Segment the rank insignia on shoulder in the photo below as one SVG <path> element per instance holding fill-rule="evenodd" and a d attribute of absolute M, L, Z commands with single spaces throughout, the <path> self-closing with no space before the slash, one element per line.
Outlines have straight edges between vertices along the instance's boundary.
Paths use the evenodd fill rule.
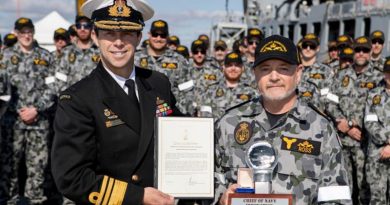
<path fill-rule="evenodd" d="M 96 63 L 100 61 L 100 56 L 98 55 L 94 55 L 91 57 L 92 61 Z"/>
<path fill-rule="evenodd" d="M 147 58 L 141 58 L 140 63 L 140 67 L 145 68 L 149 67 L 148 66 L 148 62 Z"/>
<path fill-rule="evenodd" d="M 295 138 L 284 136 L 282 136 L 281 150 L 292 151 L 304 154 L 308 154 L 318 156 L 320 153 L 321 146 L 321 142 L 311 140 L 307 140 Z"/>
<path fill-rule="evenodd" d="M 218 79 L 217 78 L 215 74 L 205 74 L 204 77 L 205 81 L 206 80 L 214 81 Z"/>
<path fill-rule="evenodd" d="M 60 96 L 59 99 L 62 100 L 71 100 L 71 96 L 69 95 L 64 94 Z"/>
<path fill-rule="evenodd" d="M 216 95 L 217 97 L 221 97 L 225 94 L 224 93 L 223 89 L 219 88 L 218 90 L 217 88 Z"/>
<path fill-rule="evenodd" d="M 17 65 L 19 62 L 19 58 L 15 55 L 14 54 L 11 58 L 11 62 L 13 65 Z"/>
<path fill-rule="evenodd" d="M 312 92 L 308 91 L 306 91 L 301 94 L 303 97 L 313 97 L 313 96 Z"/>
<path fill-rule="evenodd" d="M 380 104 L 381 100 L 381 96 L 379 95 L 375 95 L 372 102 L 373 105 L 377 105 Z"/>
<path fill-rule="evenodd" d="M 311 74 L 310 77 L 314 79 L 324 79 L 324 78 L 323 74 L 317 73 L 313 74 Z"/>
<path fill-rule="evenodd" d="M 350 82 L 349 76 L 345 76 L 342 81 L 342 85 L 343 87 L 347 87 L 349 84 L 349 80 Z"/>
<path fill-rule="evenodd" d="M 251 99 L 251 95 L 243 94 L 239 94 L 238 93 L 237 98 L 243 101 L 247 101 L 247 100 Z"/>
<path fill-rule="evenodd" d="M 371 82 L 367 82 L 365 85 L 366 88 L 369 89 L 373 89 L 375 87 L 375 83 Z"/>
<path fill-rule="evenodd" d="M 167 69 L 174 70 L 172 69 L 177 69 L 178 65 L 177 67 L 177 63 L 172 63 L 166 62 L 162 64 L 162 68 Z"/>
<path fill-rule="evenodd" d="M 69 53 L 68 57 L 68 61 L 71 63 L 74 63 L 76 59 L 76 57 L 75 53 L 71 52 L 73 53 Z"/>
<path fill-rule="evenodd" d="M 234 134 L 235 140 L 238 144 L 243 145 L 247 143 L 248 143 L 252 136 L 253 132 L 253 130 L 249 122 L 247 122 L 243 121 L 245 122 L 241 122 L 235 127 Z"/>

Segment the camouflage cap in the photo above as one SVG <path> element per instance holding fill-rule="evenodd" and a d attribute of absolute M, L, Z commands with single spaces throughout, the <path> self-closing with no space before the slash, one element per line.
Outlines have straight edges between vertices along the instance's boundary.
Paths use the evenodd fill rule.
<path fill-rule="evenodd" d="M 94 22 L 95 28 L 103 30 L 128 31 L 139 31 L 143 30 L 144 25 L 144 21 L 148 20 L 154 15 L 154 11 L 150 5 L 144 0 L 89 0 L 83 4 L 81 8 L 82 12 Z"/>
<path fill-rule="evenodd" d="M 248 40 L 255 39 L 259 40 L 260 42 L 263 38 L 263 34 L 261 30 L 257 28 L 251 28 L 246 32 L 248 32 L 247 36 Z"/>
<path fill-rule="evenodd" d="M 346 47 L 342 49 L 339 54 L 339 58 L 342 60 L 343 59 L 354 59 L 354 50 L 350 47 Z"/>
<path fill-rule="evenodd" d="M 375 39 L 379 39 L 380 40 L 385 41 L 385 36 L 383 32 L 379 30 L 375 30 L 377 31 L 373 31 L 370 36 L 371 41 Z"/>
<path fill-rule="evenodd" d="M 227 45 L 225 41 L 221 40 L 219 40 L 215 42 L 214 45 L 214 49 L 221 48 L 223 49 L 221 50 L 226 50 L 227 49 Z"/>
<path fill-rule="evenodd" d="M 189 51 L 187 47 L 183 45 L 179 45 L 176 49 L 176 53 L 177 52 L 182 55 L 186 58 L 188 59 L 189 57 Z"/>
<path fill-rule="evenodd" d="M 312 33 L 309 33 L 305 35 L 302 39 L 302 44 L 308 43 L 315 44 L 313 45 L 318 46 L 320 44 L 320 40 L 318 36 L 316 34 Z"/>
<path fill-rule="evenodd" d="M 28 18 L 22 17 L 18 19 L 15 22 L 14 29 L 17 30 L 21 30 L 21 29 L 26 27 L 27 28 L 35 29 L 34 28 L 34 26 L 32 20 Z"/>
<path fill-rule="evenodd" d="M 255 54 L 255 61 L 253 65 L 253 69 L 254 68 L 258 65 L 264 61 L 271 59 L 277 59 L 282 60 L 290 64 L 295 65 L 299 65 L 300 61 L 298 53 L 297 48 L 293 42 L 289 39 L 279 35 L 273 35 L 261 41 L 259 45 L 257 46 Z"/>
<path fill-rule="evenodd" d="M 224 63 L 225 65 L 229 65 L 231 63 L 236 63 L 240 65 L 244 64 L 243 63 L 242 59 L 239 53 L 235 52 L 230 52 L 232 53 L 228 53 L 225 57 Z"/>
<path fill-rule="evenodd" d="M 383 72 L 390 72 L 390 56 L 386 58 L 383 69 Z"/>
<path fill-rule="evenodd" d="M 177 46 L 180 45 L 180 40 L 177 36 L 173 35 L 174 36 L 170 36 L 168 39 L 168 44 L 173 44 Z"/>
<path fill-rule="evenodd" d="M 15 34 L 9 33 L 10 34 L 6 34 L 4 37 L 4 45 L 8 47 L 12 47 L 17 41 L 17 36 Z"/>
<path fill-rule="evenodd" d="M 193 41 L 192 45 L 191 46 L 191 52 L 195 53 L 195 52 L 199 50 L 203 51 L 207 51 L 207 46 L 205 42 L 201 40 L 198 39 L 198 40 Z"/>
<path fill-rule="evenodd" d="M 152 23 L 150 31 L 152 33 L 158 33 L 156 32 L 164 34 L 169 35 L 169 31 L 168 24 L 166 21 L 159 19 L 161 20 L 157 20 Z"/>
<path fill-rule="evenodd" d="M 364 36 L 363 36 L 356 38 L 354 42 L 354 46 L 352 47 L 357 48 L 366 48 L 371 49 L 372 46 L 371 41 L 368 37 Z"/>

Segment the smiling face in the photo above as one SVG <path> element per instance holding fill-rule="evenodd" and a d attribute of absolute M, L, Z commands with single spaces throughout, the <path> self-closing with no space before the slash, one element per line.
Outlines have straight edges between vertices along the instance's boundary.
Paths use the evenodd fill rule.
<path fill-rule="evenodd" d="M 300 80 L 302 71 L 302 66 L 292 65 L 288 63 L 281 60 L 275 59 L 271 59 L 263 62 L 258 65 L 254 68 L 254 71 L 260 94 L 264 97 L 265 100 L 274 101 L 281 101 L 286 99 L 296 94 L 295 93 L 296 88 Z"/>
<path fill-rule="evenodd" d="M 18 39 L 19 44 L 24 47 L 31 47 L 33 43 L 34 37 L 34 30 L 31 28 L 25 27 L 19 30 L 16 30 L 16 32 Z"/>
<path fill-rule="evenodd" d="M 94 31 L 92 36 L 96 44 L 99 46 L 101 54 L 101 59 L 108 68 L 112 70 L 124 69 L 128 68 L 133 65 L 134 59 L 134 55 L 136 48 L 140 42 L 142 36 L 140 32 L 122 31 L 113 31 L 99 30 L 97 36 Z"/>

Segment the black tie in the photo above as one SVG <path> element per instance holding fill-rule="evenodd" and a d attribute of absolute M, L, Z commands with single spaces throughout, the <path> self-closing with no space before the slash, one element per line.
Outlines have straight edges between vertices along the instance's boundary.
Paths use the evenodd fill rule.
<path fill-rule="evenodd" d="M 128 95 L 130 100 L 133 104 L 134 107 L 131 110 L 133 111 L 132 116 L 133 117 L 138 120 L 136 121 L 140 123 L 138 123 L 135 125 L 133 125 L 136 130 L 137 133 L 140 134 L 140 130 L 141 120 L 140 114 L 139 103 L 136 95 L 135 84 L 134 80 L 130 79 L 127 80 L 126 80 L 125 84 L 128 88 Z"/>

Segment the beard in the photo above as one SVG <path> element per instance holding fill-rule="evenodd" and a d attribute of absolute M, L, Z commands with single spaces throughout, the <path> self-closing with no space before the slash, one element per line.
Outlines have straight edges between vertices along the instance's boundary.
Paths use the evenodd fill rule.
<path fill-rule="evenodd" d="M 265 92 L 260 91 L 261 96 L 266 100 L 269 101 L 282 101 L 286 99 L 287 99 L 293 95 L 295 95 L 296 89 L 297 89 L 297 85 L 294 86 L 290 89 L 288 90 L 283 94 L 275 96 L 276 95 L 271 95 Z"/>

